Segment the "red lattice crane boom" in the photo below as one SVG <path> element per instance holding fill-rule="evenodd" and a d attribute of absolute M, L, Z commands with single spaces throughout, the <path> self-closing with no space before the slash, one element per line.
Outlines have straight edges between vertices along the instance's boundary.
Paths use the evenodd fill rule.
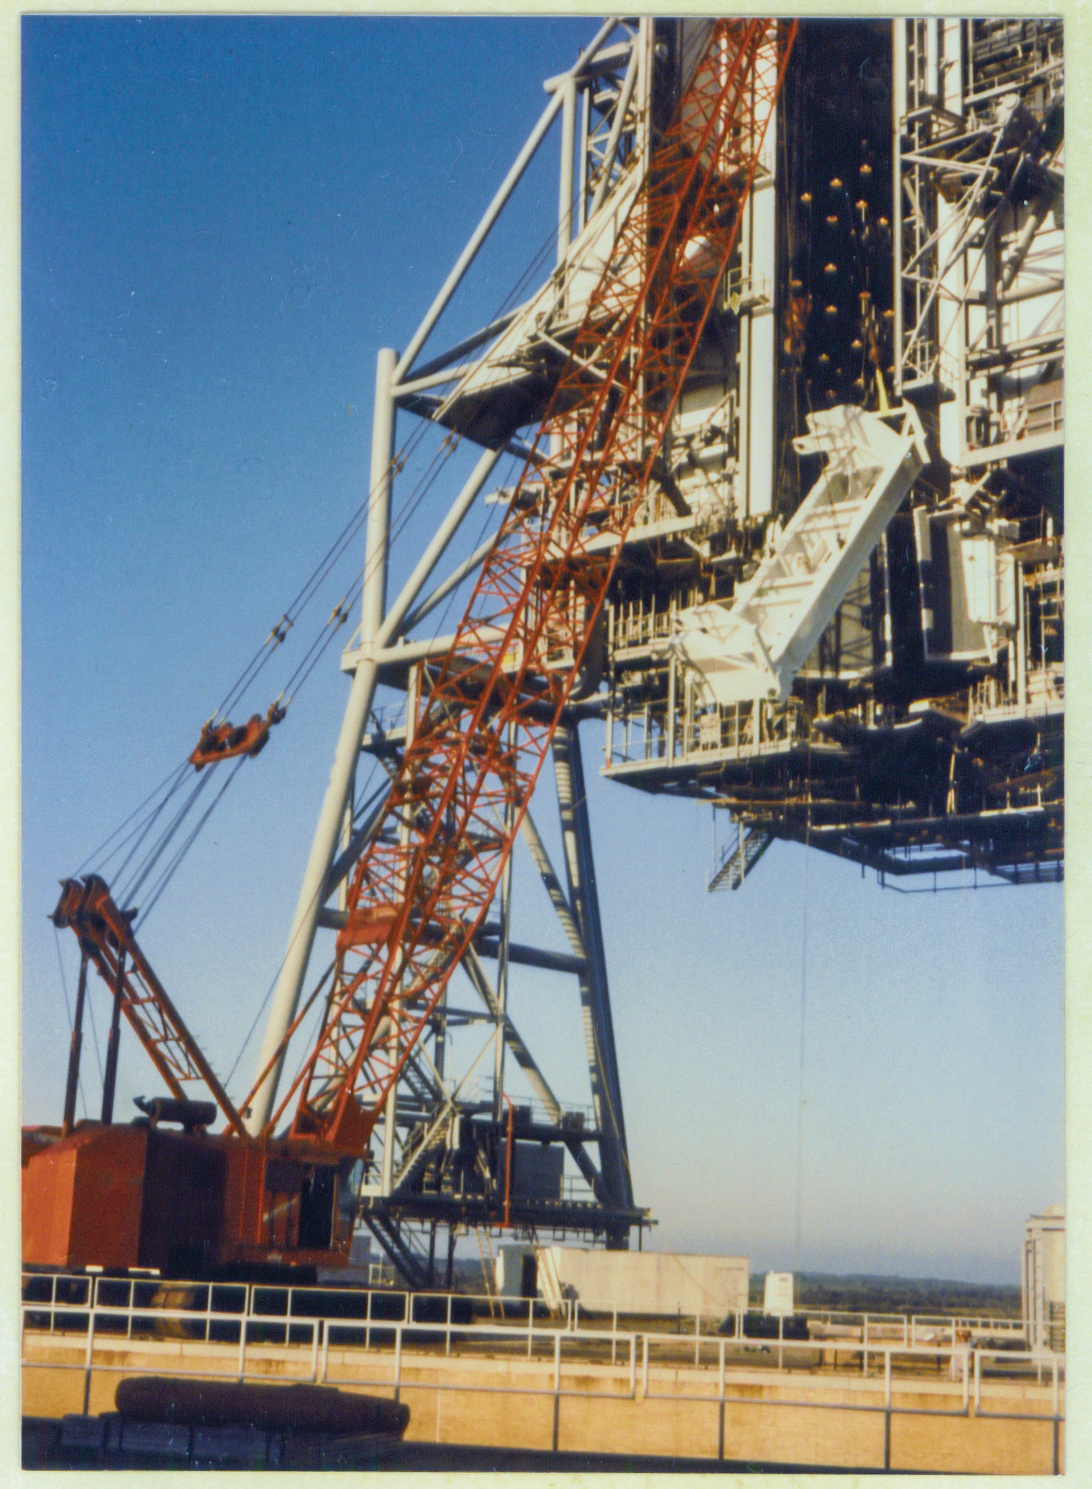
<path fill-rule="evenodd" d="M 401 767 L 390 792 L 384 825 L 359 860 L 351 886 L 323 1026 L 317 1043 L 265 1128 L 270 1134 L 295 1097 L 292 1134 L 363 1152 L 401 1072 L 490 904 L 558 721 L 575 686 L 624 539 L 656 470 L 669 421 L 732 252 L 796 28 L 794 22 L 718 19 L 613 247 L 463 620 L 413 718 Z"/>
<path fill-rule="evenodd" d="M 84 962 L 81 971 L 81 991 L 86 977 L 86 962 L 91 961 L 106 986 L 114 991 L 115 1012 L 109 1041 L 115 1047 L 117 1022 L 123 1014 L 175 1099 L 187 1100 L 186 1084 L 201 1083 L 213 1098 L 230 1131 L 242 1137 L 244 1123 L 132 934 L 132 914 L 117 907 L 104 880 L 94 874 L 84 879 L 64 880 L 60 900 L 51 918 L 57 927 L 70 927 L 78 937 Z M 70 1074 L 70 1100 L 66 1103 L 65 1126 L 71 1124 L 75 1088 Z M 106 1078 L 110 1094 L 104 1102 L 105 1110 L 112 1110 L 113 1073 Z M 108 1047 L 108 1072 L 112 1064 Z"/>

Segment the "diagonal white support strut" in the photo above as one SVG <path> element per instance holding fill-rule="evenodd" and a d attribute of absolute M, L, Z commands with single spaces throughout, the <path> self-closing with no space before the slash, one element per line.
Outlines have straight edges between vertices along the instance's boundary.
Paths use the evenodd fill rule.
<path fill-rule="evenodd" d="M 826 468 L 753 576 L 738 589 L 730 606 L 709 603 L 679 613 L 676 632 L 664 647 L 698 674 L 707 701 L 726 704 L 762 697 L 785 699 L 793 681 L 926 462 L 925 438 L 917 412 L 908 405 L 887 416 L 843 405 L 809 415 L 810 434 L 793 441 L 799 454 L 826 454 Z"/>

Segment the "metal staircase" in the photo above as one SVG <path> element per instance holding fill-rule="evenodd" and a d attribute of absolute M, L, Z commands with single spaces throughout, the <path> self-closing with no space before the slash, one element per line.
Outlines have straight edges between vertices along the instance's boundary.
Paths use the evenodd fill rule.
<path fill-rule="evenodd" d="M 735 838 L 725 846 L 713 875 L 707 887 L 709 892 L 727 889 L 736 890 L 773 841 L 773 836 L 761 827 L 737 825 Z"/>
<path fill-rule="evenodd" d="M 409 1286 L 415 1289 L 425 1289 L 434 1285 L 433 1271 L 427 1250 L 406 1226 L 390 1215 L 382 1212 L 365 1210 L 361 1217 Z"/>
<path fill-rule="evenodd" d="M 496 1296 L 496 1262 L 491 1243 L 488 1227 L 477 1224 L 474 1229 L 479 1251 L 484 1292 L 488 1300 L 491 1317 L 503 1316 L 503 1310 L 498 1304 Z"/>

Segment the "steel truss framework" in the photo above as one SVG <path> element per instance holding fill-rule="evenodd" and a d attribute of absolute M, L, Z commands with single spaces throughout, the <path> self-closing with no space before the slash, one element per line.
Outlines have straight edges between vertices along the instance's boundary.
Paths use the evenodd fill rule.
<path fill-rule="evenodd" d="M 379 355 L 362 625 L 342 664 L 352 675 L 349 701 L 252 1092 L 234 1108 L 155 977 L 101 880 L 66 882 L 54 919 L 78 932 L 83 953 L 65 1124 L 71 1126 L 87 967 L 94 965 L 114 997 L 102 1120 L 110 1121 L 119 1021 L 124 1013 L 174 1097 L 202 1081 L 233 1131 L 267 1141 L 285 1118 L 299 1143 L 372 1156 L 360 1214 L 411 1283 L 434 1280 L 436 1227 L 472 1224 L 595 1236 L 621 1246 L 648 1215 L 634 1205 L 577 725 L 606 716 L 606 774 L 644 790 L 703 798 L 730 814 L 735 834 L 716 857 L 711 888 L 737 887 L 778 837 L 820 848 L 891 877 L 977 868 L 1015 884 L 1061 874 L 1063 834 L 1062 265 L 1061 27 L 1054 21 L 906 20 L 889 32 L 895 103 L 894 198 L 852 204 L 863 235 L 894 217 L 891 304 L 864 294 L 858 320 L 840 334 L 874 369 L 855 411 L 832 386 L 797 448 L 805 472 L 791 492 L 764 490 L 761 371 L 775 313 L 787 331 L 765 392 L 822 364 L 819 318 L 839 309 L 776 279 L 772 239 L 788 226 L 787 197 L 813 198 L 831 162 L 773 166 L 777 100 L 797 27 L 771 21 L 605 24 L 575 67 L 547 84 L 552 100 L 408 348 Z M 530 300 L 425 364 L 419 353 L 554 120 L 563 134 L 556 271 Z M 482 445 L 483 453 L 393 605 L 386 602 L 386 568 L 396 409 L 418 414 Z M 582 1112 L 560 1100 L 510 1014 L 509 973 L 521 964 L 578 979 L 592 1104 Z M 422 598 L 429 579 L 506 449 L 526 459 L 496 536 Z M 513 937 L 512 851 L 522 837 L 569 946 L 562 954 Z M 547 758 L 554 766 L 564 863 L 558 873 L 528 808 Z M 416 643 L 410 631 L 475 574 L 472 600 L 454 637 Z M 319 1042 L 277 1100 L 287 1045 L 314 1008 L 323 1010 Z M 747 623 L 736 682 L 716 681 L 707 638 Z M 364 808 L 353 803 L 361 748 L 384 760 L 391 788 Z M 336 930 L 336 963 L 299 1006 L 317 928 Z M 456 1032 L 481 1025 L 489 1037 L 471 1071 L 453 1077 L 447 1051 Z M 405 724 L 382 729 L 373 710 L 379 681 L 406 689 Z M 869 457 L 866 431 L 905 442 L 891 456 Z M 505 1060 L 518 1067 L 533 1100 L 510 1098 Z M 470 1089 L 470 1075 L 491 1055 L 491 1087 L 484 1098 Z M 460 967 L 478 1007 L 456 1006 L 451 979 Z M 560 1153 L 572 1155 L 583 1189 L 564 1191 Z M 780 608 L 779 653 L 763 630 Z M 738 683 L 746 669 L 771 687 Z"/>
<path fill-rule="evenodd" d="M 435 1241 L 415 1247 L 412 1227 L 443 1221 L 584 1230 L 619 1246 L 646 1216 L 633 1203 L 576 724 L 596 683 L 588 649 L 625 536 L 648 492 L 662 482 L 660 450 L 731 257 L 795 28 L 773 21 L 723 21 L 701 27 L 701 47 L 691 45 L 672 123 L 654 86 L 654 26 L 644 22 L 623 48 L 599 49 L 614 28 L 609 22 L 572 73 L 552 82 L 555 96 L 528 146 L 533 149 L 558 111 L 564 123 L 559 277 L 548 286 L 548 313 L 508 317 L 421 369 L 413 361 L 504 198 L 503 188 L 406 353 L 381 357 L 364 615 L 342 743 L 293 933 L 298 965 L 286 970 L 249 1108 L 251 1131 L 270 1133 L 295 1105 L 292 1134 L 374 1154 L 363 1215 L 405 1272 L 427 1274 Z M 491 443 L 403 593 L 386 612 L 374 561 L 385 541 L 395 405 L 423 413 Z M 421 585 L 491 470 L 499 450 L 529 421 L 538 427 L 496 539 L 484 557 L 464 621 L 444 647 L 391 644 L 434 603 L 417 601 Z M 579 979 L 592 1091 L 591 1128 L 561 1106 L 513 1025 L 505 1005 L 508 968 L 521 959 L 574 971 Z M 393 784 L 380 812 L 345 838 L 344 809 L 380 669 L 396 653 L 409 694 L 402 733 L 369 739 L 388 759 Z M 460 1018 L 446 992 L 460 965 L 497 1028 L 494 1098 L 484 1113 L 444 1076 L 445 1030 Z M 549 957 L 513 942 L 509 927 L 511 849 L 521 831 L 569 940 L 571 958 Z M 560 1141 L 573 1155 L 590 1192 L 585 1201 L 543 1203 L 513 1181 L 512 1148 Z M 552 754 L 566 864 L 562 883 L 526 810 L 541 770 Z M 338 926 L 335 976 L 297 1011 L 302 969 L 317 923 Z M 271 1099 L 286 1047 L 320 990 L 325 999 L 322 1033 L 299 1075 Z M 502 1086 L 504 1050 L 523 1068 L 542 1113 L 516 1109 Z M 572 128 L 584 80 L 585 120 L 579 182 L 571 176 Z M 339 910 L 323 903 L 356 861 Z M 436 404 L 422 384 L 455 383 Z M 455 364 L 482 343 L 490 348 L 470 367 Z M 496 952 L 498 977 L 491 984 L 481 958 Z M 470 560 L 434 593 L 447 590 L 470 570 Z M 525 337 L 513 378 L 512 339 Z M 510 172 L 509 188 L 526 164 L 527 149 Z"/>
<path fill-rule="evenodd" d="M 820 409 L 846 400 L 848 358 L 865 359 L 857 400 L 882 409 L 894 391 L 917 406 L 930 458 L 857 578 L 826 599 L 841 602 L 786 697 L 710 698 L 699 668 L 684 665 L 689 638 L 731 629 L 734 601 L 785 546 L 798 519 L 766 527 L 760 547 L 742 527 L 726 538 L 702 533 L 705 551 L 686 566 L 679 546 L 670 584 L 662 569 L 623 567 L 611 597 L 607 774 L 644 790 L 704 798 L 729 813 L 733 829 L 715 855 L 710 888 L 737 888 L 777 837 L 806 843 L 876 870 L 883 880 L 969 869 L 1015 883 L 1061 877 L 1063 852 L 1062 251 L 1062 28 L 1058 21 L 906 20 L 884 31 L 864 23 L 841 40 L 858 48 L 843 108 L 861 121 L 856 131 L 819 157 L 809 144 L 805 76 L 789 76 L 795 109 L 792 151 L 779 155 L 778 235 L 792 247 L 776 297 L 785 327 L 778 386 Z M 859 298 L 837 289 L 867 242 L 873 258 L 885 242 L 894 261 L 883 275 L 858 268 Z M 894 118 L 876 113 L 867 75 L 892 78 Z M 883 185 L 876 134 L 893 127 L 892 188 Z M 801 66 L 826 43 L 817 21 L 802 29 Z"/>
<path fill-rule="evenodd" d="M 88 967 L 92 965 L 114 996 L 106 1053 L 101 1122 L 112 1122 L 119 1043 L 120 1018 L 124 1015 L 174 1099 L 187 1100 L 186 1084 L 200 1081 L 211 1094 L 230 1131 L 242 1135 L 243 1122 L 132 934 L 133 912 L 124 912 L 116 905 L 104 880 L 93 874 L 86 878 L 63 881 L 61 897 L 52 917 L 55 926 L 72 928 L 80 943 L 81 956 L 64 1116 L 64 1132 L 73 1129 Z"/>

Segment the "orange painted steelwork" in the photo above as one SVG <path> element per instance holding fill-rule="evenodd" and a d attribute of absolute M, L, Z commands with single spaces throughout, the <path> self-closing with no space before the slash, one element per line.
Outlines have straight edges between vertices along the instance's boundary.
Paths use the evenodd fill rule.
<path fill-rule="evenodd" d="M 323 1145 L 290 1140 L 267 1142 L 225 1134 L 175 1132 L 138 1119 L 134 1124 L 82 1122 L 67 1136 L 55 1128 L 26 1129 L 23 1134 L 22 1253 L 24 1265 L 67 1269 L 91 1266 L 111 1271 L 153 1267 L 165 1275 L 198 1276 L 279 1265 L 328 1267 L 346 1264 L 351 1239 L 353 1204 L 341 1205 L 340 1186 L 348 1184 L 352 1201 L 356 1192 L 348 1177 L 351 1160 Z"/>
<path fill-rule="evenodd" d="M 459 960 L 485 916 L 560 717 L 575 689 L 623 540 L 656 474 L 666 430 L 733 250 L 796 27 L 776 20 L 719 19 L 623 225 L 540 427 L 532 454 L 456 637 L 422 697 L 387 809 L 388 831 L 377 833 L 357 864 L 320 1039 L 259 1139 L 247 1137 L 242 1121 L 153 972 L 102 879 L 66 880 L 54 921 L 72 928 L 175 1098 L 185 1099 L 182 1082 L 202 1081 L 227 1121 L 224 1133 L 164 1133 L 149 1125 L 81 1123 L 71 1132 L 43 1128 L 24 1135 L 24 1247 L 28 1264 L 176 1267 L 178 1245 L 200 1247 L 202 1269 L 345 1260 L 353 1222 L 337 1201 L 353 1188 L 352 1159 L 366 1158 L 375 1122 Z M 233 754 L 257 753 L 281 710 L 240 730 L 206 730 L 191 760 L 197 769 Z M 293 1097 L 298 1101 L 289 1137 L 272 1136 Z M 160 1223 L 173 1203 L 191 1207 L 175 1230 Z"/>
<path fill-rule="evenodd" d="M 387 807 L 387 831 L 377 833 L 355 869 L 326 1018 L 317 1045 L 270 1120 L 269 1132 L 295 1097 L 293 1132 L 362 1148 L 461 957 L 488 909 L 560 716 L 580 678 L 582 664 L 623 540 L 652 481 L 670 419 L 734 247 L 795 31 L 795 22 L 721 19 L 684 93 L 675 123 L 658 146 L 584 317 L 496 542 L 448 653 L 424 694 Z"/>
<path fill-rule="evenodd" d="M 182 1082 L 202 1081 L 223 1114 L 230 1129 L 241 1135 L 244 1130 L 243 1122 L 141 950 L 132 932 L 133 912 L 124 912 L 116 905 L 104 880 L 97 875 L 63 881 L 60 899 L 52 917 L 55 926 L 71 928 L 108 987 L 116 990 L 119 966 L 122 972 L 121 1009 L 174 1098 L 186 1098 Z"/>
<path fill-rule="evenodd" d="M 271 727 L 281 721 L 285 715 L 285 709 L 273 703 L 264 718 L 259 714 L 254 714 L 245 725 L 235 726 L 226 720 L 217 726 L 211 723 L 204 725 L 198 744 L 188 758 L 199 772 L 206 764 L 214 764 L 221 760 L 246 755 L 256 756 L 264 747 L 268 740 Z"/>
<path fill-rule="evenodd" d="M 30 1266 L 127 1268 L 150 1267 L 193 1275 L 234 1267 L 339 1265 L 347 1261 L 352 1229 L 352 1203 L 342 1215 L 339 1191 L 344 1184 L 355 1204 L 356 1186 L 348 1180 L 354 1157 L 328 1144 L 300 1138 L 252 1139 L 132 934 L 131 915 L 119 909 L 101 877 L 65 881 L 53 921 L 74 931 L 85 954 L 116 998 L 121 968 L 121 1010 L 183 1112 L 193 1109 L 193 1084 L 200 1081 L 226 1120 L 225 1132 L 173 1131 L 145 1115 L 128 1124 L 84 1121 L 68 1132 L 61 1128 L 26 1129 L 23 1136 L 23 1261 Z"/>

